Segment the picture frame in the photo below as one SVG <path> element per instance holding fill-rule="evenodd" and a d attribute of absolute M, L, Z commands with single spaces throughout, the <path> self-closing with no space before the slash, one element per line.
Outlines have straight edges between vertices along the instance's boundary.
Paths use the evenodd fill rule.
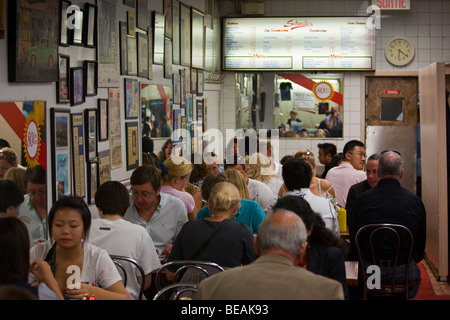
<path fill-rule="evenodd" d="M 85 38 L 85 46 L 89 48 L 96 48 L 97 44 L 97 32 L 98 26 L 97 28 L 98 9 L 97 5 L 96 5 L 89 3 L 85 3 L 85 11 L 86 15 L 85 20 L 86 25 L 84 29 L 86 33 Z"/>
<path fill-rule="evenodd" d="M 85 135 L 86 161 L 90 161 L 97 160 L 97 153 L 98 149 L 97 142 L 97 109 L 93 108 L 84 109 L 84 121 Z"/>
<path fill-rule="evenodd" d="M 163 12 L 166 18 L 165 23 L 165 37 L 172 39 L 173 33 L 173 0 L 163 0 Z"/>
<path fill-rule="evenodd" d="M 130 78 L 125 78 L 124 80 L 125 114 L 125 119 L 137 119 L 139 116 L 140 105 L 139 88 L 139 84 L 138 80 Z"/>
<path fill-rule="evenodd" d="M 148 58 L 148 37 L 146 33 L 139 32 L 138 31 L 136 35 L 137 49 L 137 76 L 139 77 L 148 78 L 148 65 L 149 67 Z"/>
<path fill-rule="evenodd" d="M 98 135 L 98 140 L 101 141 L 107 141 L 109 138 L 109 123 L 108 116 L 109 114 L 108 99 L 98 99 L 97 103 L 98 117 L 98 126 L 99 130 Z"/>
<path fill-rule="evenodd" d="M 204 69 L 205 59 L 205 44 L 204 13 L 201 11 L 191 6 L 191 68 Z"/>
<path fill-rule="evenodd" d="M 204 111 L 203 104 L 203 99 L 196 99 L 196 106 L 197 110 L 196 115 L 196 119 L 198 122 L 202 122 L 203 116 L 203 109 Z"/>
<path fill-rule="evenodd" d="M 199 96 L 203 96 L 204 88 L 204 71 L 202 70 L 197 70 L 197 95 Z"/>
<path fill-rule="evenodd" d="M 165 37 L 164 41 L 164 78 L 171 79 L 172 77 L 173 72 L 172 57 L 172 49 L 173 51 L 172 44 L 172 39 Z"/>
<path fill-rule="evenodd" d="M 59 25 L 59 44 L 60 46 L 64 46 L 66 47 L 70 45 L 69 41 L 69 35 L 67 23 L 68 21 L 68 12 L 69 8 L 71 5 L 71 1 L 61 0 L 60 0 L 60 4 Z"/>
<path fill-rule="evenodd" d="M 128 75 L 128 48 L 127 44 L 128 40 L 127 33 L 128 35 L 128 27 L 126 22 L 120 20 L 119 25 L 119 33 L 120 41 L 119 39 L 120 53 L 120 74 L 123 75 Z"/>
<path fill-rule="evenodd" d="M 95 193 L 97 192 L 99 185 L 99 162 L 97 161 L 91 161 L 87 162 L 87 196 L 88 204 L 95 204 Z"/>
<path fill-rule="evenodd" d="M 136 32 L 136 17 L 134 12 L 132 11 L 127 11 L 127 31 L 128 35 L 133 36 L 135 36 Z"/>
<path fill-rule="evenodd" d="M 152 12 L 153 22 L 153 63 L 159 65 L 164 65 L 164 51 L 165 39 L 164 35 L 165 21 L 165 17 L 162 13 L 155 11 Z"/>
<path fill-rule="evenodd" d="M 8 0 L 7 11 L 6 13 L 8 17 L 6 30 L 7 36 L 8 82 L 56 82 L 58 78 L 58 51 L 59 39 L 58 35 L 60 8 L 60 0 L 47 0 L 44 7 L 41 2 L 25 0 Z M 48 26 L 44 28 L 32 28 L 26 27 L 35 25 Z M 43 52 L 39 47 L 45 47 L 45 59 Z M 25 28 L 29 32 L 22 32 Z"/>
<path fill-rule="evenodd" d="M 180 35 L 179 33 L 180 41 L 180 65 L 188 67 L 192 66 L 191 65 L 191 7 L 184 3 L 180 1 Z"/>
<path fill-rule="evenodd" d="M 135 7 L 135 0 L 123 0 L 123 4 L 133 8 Z"/>
<path fill-rule="evenodd" d="M 146 30 L 149 24 L 148 13 L 149 8 L 148 7 L 148 0 L 136 0 L 136 26 L 142 30 Z"/>
<path fill-rule="evenodd" d="M 84 76 L 85 71 L 84 67 L 74 67 L 70 69 L 70 102 L 71 106 L 77 105 L 81 104 L 85 102 L 85 84 L 84 86 L 85 78 L 85 74 Z"/>
<path fill-rule="evenodd" d="M 110 164 L 112 169 L 120 168 L 122 165 L 122 133 L 121 135 L 122 127 L 121 117 L 120 100 L 120 88 L 109 88 L 108 91 L 109 127 L 109 136 Z"/>
<path fill-rule="evenodd" d="M 63 54 L 59 54 L 58 71 L 58 80 L 56 84 L 57 103 L 69 103 L 70 101 L 70 56 Z"/>
<path fill-rule="evenodd" d="M 137 46 L 136 37 L 134 36 L 127 36 L 127 48 L 128 68 L 128 75 L 135 76 L 137 76 L 138 71 L 137 58 Z"/>
<path fill-rule="evenodd" d="M 180 96 L 181 94 L 180 79 L 180 75 L 174 72 L 173 74 L 172 72 L 172 77 L 173 95 L 173 104 L 180 104 L 181 102 Z"/>
<path fill-rule="evenodd" d="M 175 65 L 180 65 L 180 1 L 178 0 L 172 0 L 173 9 L 172 10 L 173 27 L 172 28 L 173 54 L 172 63 Z"/>
<path fill-rule="evenodd" d="M 85 87 L 85 95 L 88 96 L 93 96 L 97 95 L 98 81 L 98 65 L 96 61 L 89 60 L 85 60 L 84 62 L 85 74 L 85 79 L 84 83 Z"/>
<path fill-rule="evenodd" d="M 132 170 L 138 167 L 139 161 L 139 156 L 138 133 L 138 121 L 134 122 L 125 122 L 126 130 L 126 137 L 127 135 L 126 144 L 126 165 L 127 171 Z"/>
<path fill-rule="evenodd" d="M 72 192 L 72 153 L 71 136 L 72 132 L 71 127 L 70 109 L 58 108 L 50 108 L 51 132 L 52 175 L 52 197 L 53 203 L 66 195 L 70 195 Z"/>
<path fill-rule="evenodd" d="M 193 94 L 197 94 L 197 71 L 196 69 L 192 69 L 190 70 L 191 80 L 191 88 L 190 92 Z"/>
<path fill-rule="evenodd" d="M 84 154 L 85 150 L 84 141 L 84 134 L 83 115 L 80 111 L 79 113 L 72 113 L 71 116 L 72 142 L 72 152 L 73 174 L 73 195 L 83 198 L 85 198 L 86 194 L 85 189 L 85 167 Z"/>
<path fill-rule="evenodd" d="M 85 21 L 86 13 L 84 9 L 79 9 L 81 10 L 74 10 L 73 14 L 75 18 L 75 23 L 79 25 L 80 28 L 74 27 L 76 28 L 69 28 L 70 39 L 70 43 L 71 45 L 80 46 L 85 46 L 86 40 L 86 30 L 85 32 L 86 23 Z"/>
<path fill-rule="evenodd" d="M 99 165 L 99 185 L 103 184 L 104 182 L 111 181 L 111 163 L 110 150 L 108 149 L 103 151 L 102 151 L 98 153 L 99 159 L 98 163 Z"/>
<path fill-rule="evenodd" d="M 152 27 L 148 27 L 147 32 L 148 42 L 147 40 L 148 48 L 148 77 L 147 77 L 150 81 L 153 77 L 153 29 Z"/>

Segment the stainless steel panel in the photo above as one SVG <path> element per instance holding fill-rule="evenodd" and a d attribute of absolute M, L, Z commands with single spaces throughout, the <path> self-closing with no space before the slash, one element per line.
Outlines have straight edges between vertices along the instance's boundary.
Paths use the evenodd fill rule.
<path fill-rule="evenodd" d="M 416 194 L 417 170 L 417 127 L 407 126 L 368 126 L 366 129 L 366 152 L 368 157 L 372 154 L 386 150 L 395 150 L 401 153 L 403 160 L 404 174 L 400 182 L 403 187 L 415 194 Z"/>

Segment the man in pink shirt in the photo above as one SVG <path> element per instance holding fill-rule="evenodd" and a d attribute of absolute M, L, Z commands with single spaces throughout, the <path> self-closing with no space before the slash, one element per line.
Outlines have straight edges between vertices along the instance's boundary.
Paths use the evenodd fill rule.
<path fill-rule="evenodd" d="M 345 144 L 343 151 L 344 155 L 344 159 L 340 165 L 329 170 L 326 179 L 332 183 L 336 193 L 336 202 L 345 208 L 348 192 L 351 186 L 362 181 L 367 179 L 366 173 L 363 170 L 365 163 L 366 156 L 365 151 L 365 145 L 361 141 L 355 140 L 351 140 Z"/>

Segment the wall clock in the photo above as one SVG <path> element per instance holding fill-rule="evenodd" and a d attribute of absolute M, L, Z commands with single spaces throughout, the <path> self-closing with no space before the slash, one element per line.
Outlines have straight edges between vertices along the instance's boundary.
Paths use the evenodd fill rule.
<path fill-rule="evenodd" d="M 410 63 L 414 57 L 415 53 L 415 49 L 413 45 L 409 39 L 402 37 L 393 37 L 388 43 L 385 48 L 385 55 L 387 60 L 392 64 L 396 66 L 404 66 Z"/>

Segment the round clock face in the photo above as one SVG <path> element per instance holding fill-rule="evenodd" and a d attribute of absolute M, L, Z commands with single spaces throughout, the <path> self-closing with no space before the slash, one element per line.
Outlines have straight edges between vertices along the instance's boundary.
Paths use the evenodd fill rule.
<path fill-rule="evenodd" d="M 407 39 L 402 37 L 398 37 L 391 39 L 385 48 L 385 55 L 388 61 L 392 64 L 398 66 L 402 66 L 406 65 L 411 62 L 413 58 L 415 53 L 415 49 L 411 42 Z"/>

